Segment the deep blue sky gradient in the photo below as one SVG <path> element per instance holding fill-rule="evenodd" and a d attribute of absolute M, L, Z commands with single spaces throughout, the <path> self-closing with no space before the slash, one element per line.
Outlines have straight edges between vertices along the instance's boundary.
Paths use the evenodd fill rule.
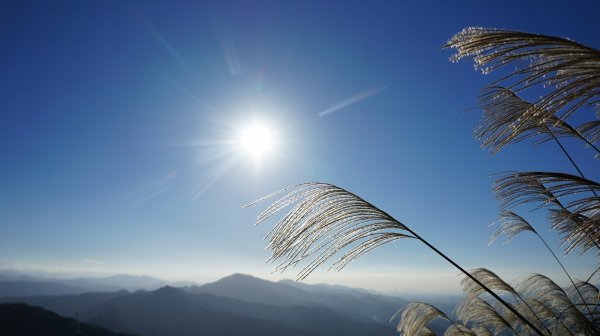
<path fill-rule="evenodd" d="M 72 272 L 136 273 L 168 278 L 206 281 L 237 271 L 273 278 L 262 238 L 269 228 L 251 226 L 261 207 L 244 209 L 240 206 L 288 185 L 308 181 L 332 182 L 360 195 L 395 216 L 468 268 L 486 266 L 511 279 L 529 271 L 562 276 L 535 238 L 525 235 L 510 244 L 487 247 L 488 225 L 496 219 L 497 205 L 491 192 L 491 174 L 511 170 L 549 170 L 574 172 L 554 144 L 512 146 L 492 157 L 471 136 L 479 112 L 463 112 L 476 105 L 479 90 L 499 75 L 482 76 L 469 61 L 453 64 L 447 61 L 452 52 L 440 48 L 453 34 L 468 26 L 497 27 L 566 37 L 600 48 L 597 1 L 419 2 L 381 1 L 161 1 L 2 1 L 0 11 L 0 267 Z M 409 241 L 388 245 L 356 262 L 341 274 L 318 272 L 308 280 L 344 283 L 389 291 L 444 291 L 456 288 L 456 271 L 417 243 Z M 236 138 L 239 128 L 256 117 L 276 124 L 281 142 L 277 155 L 258 166 L 223 143 Z M 574 143 L 567 143 L 590 178 L 599 175 L 590 153 Z M 361 93 L 382 88 L 377 94 L 321 118 L 319 113 Z M 594 258 L 567 258 L 567 264 L 579 278 L 595 266 Z M 543 213 L 526 213 L 553 243 L 558 242 L 546 229 Z"/>

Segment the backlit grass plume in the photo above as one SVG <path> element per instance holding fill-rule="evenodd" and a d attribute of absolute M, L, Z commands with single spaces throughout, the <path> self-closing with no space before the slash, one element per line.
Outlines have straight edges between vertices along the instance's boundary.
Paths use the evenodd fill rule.
<path fill-rule="evenodd" d="M 529 274 L 520 278 L 512 285 L 505 282 L 492 272 L 485 269 L 478 269 L 470 272 L 476 277 L 498 292 L 505 296 L 518 311 L 547 335 L 557 334 L 564 335 L 598 335 L 598 329 L 592 318 L 597 315 L 595 308 L 587 307 L 576 303 L 582 297 L 571 290 L 571 296 L 549 278 L 539 274 Z M 464 326 L 483 328 L 495 335 L 508 332 L 512 334 L 529 334 L 531 331 L 528 326 L 523 324 L 520 318 L 494 301 L 490 301 L 489 295 L 484 291 L 477 290 L 475 286 L 465 286 L 463 290 L 467 298 L 455 309 L 456 316 Z M 597 292 L 592 285 L 584 291 L 582 285 L 579 290 L 584 293 L 584 305 L 589 305 L 598 300 L 592 296 Z M 469 283 L 469 279 L 463 279 L 463 283 Z"/>
<path fill-rule="evenodd" d="M 474 27 L 465 29 L 454 36 L 447 42 L 446 47 L 456 49 L 456 54 L 451 57 L 451 61 L 458 61 L 464 58 L 473 58 L 476 68 L 488 73 L 510 64 L 517 63 L 518 69 L 499 79 L 496 83 L 513 79 L 512 83 L 508 88 L 515 92 L 519 92 L 537 85 L 552 87 L 550 91 L 534 103 L 538 109 L 548 115 L 555 115 L 562 119 L 566 119 L 574 113 L 582 106 L 589 103 L 596 103 L 595 98 L 600 87 L 600 51 L 567 39 L 523 32 Z M 520 124 L 516 123 L 516 127 L 522 127 L 528 121 L 524 120 Z"/>
<path fill-rule="evenodd" d="M 291 266 L 295 266 L 305 258 L 312 257 L 311 261 L 299 272 L 298 279 L 303 279 L 328 259 L 345 248 L 350 247 L 330 268 L 340 270 L 351 261 L 372 250 L 388 242 L 403 238 L 415 238 L 409 229 L 389 215 L 357 196 L 333 185 L 322 183 L 306 183 L 287 189 L 287 193 L 258 216 L 258 224 L 289 206 L 294 205 L 293 209 L 278 222 L 268 235 L 269 242 L 268 247 L 272 251 L 271 262 L 278 260 L 282 261 L 276 268 L 282 271 Z"/>
<path fill-rule="evenodd" d="M 501 212 L 500 217 L 498 221 L 498 226 L 496 230 L 490 235 L 489 245 L 496 241 L 499 237 L 504 236 L 506 239 L 506 243 L 510 242 L 518 235 L 523 232 L 531 232 L 539 237 L 538 233 L 531 224 L 522 217 L 515 213 L 511 211 L 505 211 L 507 210 Z"/>
<path fill-rule="evenodd" d="M 581 140 L 585 145 L 594 149 L 598 155 L 600 151 L 594 144 L 600 139 L 600 126 L 595 122 L 587 122 L 577 126 L 573 126 L 568 122 L 519 97 L 516 93 L 502 86 L 490 86 L 485 88 L 480 96 L 480 107 L 483 113 L 481 119 L 475 129 L 474 134 L 477 139 L 481 141 L 481 146 L 495 153 L 499 151 L 507 145 L 516 143 L 526 139 L 533 138 L 540 142 L 556 140 L 561 137 L 571 137 Z"/>
<path fill-rule="evenodd" d="M 487 301 L 477 296 L 467 296 L 455 309 L 456 314 L 464 324 L 475 326 L 478 326 L 488 331 L 489 335 L 496 335 L 505 332 L 509 332 L 514 333 L 515 331 L 510 323 Z M 480 334 L 474 331 L 473 330 L 474 335 Z"/>
<path fill-rule="evenodd" d="M 503 236 L 507 237 L 507 242 L 509 242 L 522 232 L 530 232 L 540 239 L 540 240 L 561 268 L 569 280 L 573 287 L 574 291 L 583 304 L 587 301 L 579 290 L 578 286 L 565 267 L 558 257 L 547 243 L 545 239 L 536 231 L 532 225 L 519 215 L 511 211 L 501 211 L 498 228 L 491 234 L 489 244 L 492 244 L 498 237 Z M 591 310 L 586 306 L 586 310 L 591 314 Z"/>
<path fill-rule="evenodd" d="M 515 31 L 473 27 L 465 29 L 452 37 L 444 47 L 457 50 L 450 60 L 456 62 L 465 58 L 472 58 L 476 67 L 486 74 L 509 65 L 515 65 L 517 69 L 505 75 L 488 86 L 481 95 L 482 120 L 475 131 L 476 137 L 482 140 L 482 146 L 496 152 L 505 146 L 532 137 L 543 135 L 553 138 L 557 136 L 573 136 L 583 141 L 595 151 L 596 157 L 600 157 L 600 150 L 595 144 L 600 138 L 600 125 L 597 121 L 599 110 L 598 94 L 600 90 L 600 51 L 567 39 Z M 518 96 L 536 87 L 536 98 L 530 102 Z M 580 125 L 572 125 L 571 118 L 576 112 L 583 112 L 578 118 Z"/>
<path fill-rule="evenodd" d="M 551 228 L 561 235 L 565 251 L 568 253 L 578 248 L 583 252 L 593 249 L 597 251 L 600 249 L 600 199 L 597 195 L 600 190 L 600 184 L 591 180 L 569 174 L 549 172 L 524 172 L 506 174 L 495 182 L 495 192 L 505 208 L 531 203 L 537 203 L 539 207 L 545 207 L 550 208 L 550 218 Z"/>
<path fill-rule="evenodd" d="M 421 302 L 414 302 L 408 304 L 401 309 L 392 317 L 390 321 L 394 320 L 400 314 L 400 322 L 398 323 L 397 330 L 401 335 L 435 335 L 435 333 L 427 326 L 433 321 L 437 319 L 451 320 L 446 314 L 434 306 Z"/>

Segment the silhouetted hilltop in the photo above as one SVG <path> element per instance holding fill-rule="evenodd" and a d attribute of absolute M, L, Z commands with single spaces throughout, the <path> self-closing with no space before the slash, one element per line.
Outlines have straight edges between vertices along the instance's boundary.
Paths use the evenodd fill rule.
<path fill-rule="evenodd" d="M 186 289 L 194 293 L 206 293 L 251 302 L 283 306 L 325 307 L 341 314 L 355 318 L 378 322 L 386 324 L 396 311 L 409 302 L 401 298 L 385 296 L 371 293 L 363 289 L 357 289 L 348 287 L 327 285 L 309 285 L 288 280 L 287 281 L 273 282 L 242 274 L 237 273 L 212 283 L 201 286 L 193 286 Z"/>
<path fill-rule="evenodd" d="M 102 305 L 116 297 L 131 294 L 126 291 L 118 291 L 120 292 L 96 293 L 87 293 L 75 295 L 70 295 L 54 296 L 50 295 L 42 296 L 20 297 L 10 298 L 0 298 L 0 302 L 13 303 L 23 302 L 31 305 L 40 306 L 64 316 L 74 317 L 77 319 L 82 319 L 82 315 Z"/>
<path fill-rule="evenodd" d="M 284 306 L 311 305 L 318 303 L 312 295 L 307 296 L 305 291 L 296 288 L 282 283 L 277 283 L 261 279 L 248 275 L 236 273 L 232 275 L 225 277 L 215 282 L 206 284 L 201 286 L 195 286 L 189 287 L 189 291 L 195 293 L 208 293 L 213 295 L 233 298 L 245 301 Z"/>
<path fill-rule="evenodd" d="M 126 334 L 112 332 L 104 328 L 86 323 L 82 323 L 70 318 L 63 317 L 39 307 L 35 307 L 24 304 L 0 304 L 0 335 L 7 336 L 90 336 L 125 336 Z"/>

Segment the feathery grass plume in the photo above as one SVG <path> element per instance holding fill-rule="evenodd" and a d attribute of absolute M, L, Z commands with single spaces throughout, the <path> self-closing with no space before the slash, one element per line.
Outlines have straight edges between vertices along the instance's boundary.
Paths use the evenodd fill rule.
<path fill-rule="evenodd" d="M 494 182 L 493 187 L 496 198 L 501 202 L 501 209 L 509 209 L 515 206 L 528 203 L 539 203 L 539 208 L 548 207 L 553 204 L 556 205 L 561 205 L 555 196 L 547 190 L 544 184 L 535 178 L 535 176 L 531 176 L 527 173 L 510 172 L 502 175 Z"/>
<path fill-rule="evenodd" d="M 359 197 L 334 185 L 323 183 L 307 183 L 286 189 L 289 192 L 259 215 L 258 224 L 287 207 L 295 204 L 292 210 L 280 220 L 268 234 L 268 247 L 273 252 L 269 261 L 284 260 L 275 269 L 282 271 L 291 266 L 295 266 L 304 259 L 316 255 L 298 274 L 298 280 L 303 279 L 328 259 L 345 248 L 350 248 L 329 268 L 339 270 L 353 260 L 370 251 L 388 242 L 404 238 L 415 238 L 405 226 L 386 213 Z"/>
<path fill-rule="evenodd" d="M 577 131 L 581 134 L 592 143 L 595 143 L 600 141 L 600 121 L 596 120 L 594 120 L 583 124 L 577 127 Z M 599 114 L 597 115 L 596 119 L 600 118 Z"/>
<path fill-rule="evenodd" d="M 479 268 L 468 271 L 472 277 L 464 277 L 461 281 L 463 291 L 468 298 L 474 298 L 490 293 L 483 289 L 488 287 L 496 294 L 509 294 L 515 301 L 511 306 L 504 304 L 503 306 L 510 309 L 507 311 L 500 311 L 504 307 L 498 306 L 493 308 L 509 322 L 516 331 L 520 325 L 523 329 L 531 328 L 539 333 L 539 330 L 545 329 L 541 319 L 532 308 L 528 305 L 526 301 L 517 290 L 503 280 L 493 272 L 484 268 Z M 513 318 L 507 318 L 510 314 Z M 474 279 L 478 280 L 479 283 L 475 282 Z M 527 323 L 523 324 L 524 319 Z"/>
<path fill-rule="evenodd" d="M 484 328 L 487 331 L 496 335 L 501 334 L 504 332 L 515 332 L 515 331 L 509 322 L 488 302 L 477 296 L 468 296 L 455 308 L 455 313 L 457 317 L 464 325 L 472 325 Z"/>
<path fill-rule="evenodd" d="M 518 295 L 514 288 L 507 283 L 492 271 L 484 268 L 479 268 L 468 271 L 469 273 L 487 287 L 497 292 L 513 295 Z M 469 297 L 476 297 L 486 292 L 481 286 L 468 277 L 464 277 L 460 283 L 463 288 L 463 292 Z"/>
<path fill-rule="evenodd" d="M 398 310 L 390 320 L 391 323 L 397 316 L 400 316 L 400 321 L 397 327 L 397 331 L 402 335 L 428 335 L 432 330 L 428 328 L 428 324 L 434 320 L 440 318 L 452 322 L 452 321 L 447 315 L 437 308 L 429 304 L 421 302 L 413 302 L 404 306 L 402 309 Z"/>
<path fill-rule="evenodd" d="M 493 243 L 501 234 L 507 237 L 506 243 L 510 242 L 518 234 L 525 231 L 529 231 L 535 234 L 554 258 L 565 274 L 573 286 L 575 292 L 578 293 L 578 289 L 575 282 L 560 260 L 544 239 L 539 234 L 533 227 L 533 226 L 522 217 L 511 211 L 502 211 L 499 220 L 500 224 L 497 230 L 491 235 L 489 244 Z M 579 298 L 584 301 L 584 298 L 580 292 L 579 294 Z M 588 312 L 591 313 L 591 312 L 588 308 Z"/>
<path fill-rule="evenodd" d="M 534 298 L 540 303 L 548 309 L 552 310 L 558 316 L 565 326 L 569 327 L 575 334 L 579 333 L 583 333 L 587 335 L 598 334 L 598 326 L 594 326 L 588 319 L 575 305 L 570 299 L 566 292 L 549 278 L 540 274 L 529 274 L 520 279 L 515 287 L 524 296 L 530 298 Z"/>
<path fill-rule="evenodd" d="M 497 220 L 498 225 L 497 229 L 491 234 L 488 244 L 489 245 L 493 244 L 501 235 L 506 237 L 505 243 L 512 241 L 516 236 L 523 232 L 532 232 L 539 236 L 537 232 L 532 225 L 528 223 L 525 219 L 513 212 L 504 210 L 500 214 L 498 222 Z"/>
<path fill-rule="evenodd" d="M 475 137 L 481 141 L 481 146 L 495 153 L 499 151 L 507 145 L 516 143 L 529 138 L 538 138 L 537 142 L 543 142 L 567 136 L 573 137 L 583 141 L 588 146 L 594 149 L 598 155 L 600 151 L 594 144 L 594 132 L 600 132 L 600 126 L 593 123 L 587 123 L 580 126 L 581 130 L 553 115 L 540 110 L 536 105 L 524 100 L 511 90 L 501 86 L 490 86 L 485 88 L 480 96 L 480 107 L 483 111 L 481 119 L 475 128 L 474 133 Z M 586 137 L 583 132 L 592 139 Z"/>
<path fill-rule="evenodd" d="M 576 281 L 575 285 L 574 287 L 570 287 L 567 293 L 573 302 L 580 303 L 584 303 L 590 305 L 597 305 L 599 301 L 599 289 L 594 285 L 588 282 L 584 281 Z M 581 299 L 579 296 L 574 296 L 573 294 L 575 287 L 576 287 L 582 295 L 582 301 L 578 302 L 576 301 Z"/>
<path fill-rule="evenodd" d="M 561 316 L 554 311 L 548 307 L 542 302 L 534 298 L 528 298 L 528 303 L 530 307 L 532 307 L 544 322 L 546 326 L 551 332 L 552 334 L 561 335 L 573 335 L 573 333 L 569 327 L 567 327 L 561 319 Z"/>
<path fill-rule="evenodd" d="M 566 253 L 569 253 L 579 247 L 581 253 L 585 253 L 591 249 L 600 248 L 600 214 L 598 210 L 581 212 L 577 211 L 572 212 L 565 209 L 549 209 L 549 219 L 551 224 L 551 228 L 560 234 L 562 238 L 562 245 Z"/>
<path fill-rule="evenodd" d="M 452 37 L 444 47 L 449 48 L 454 48 L 457 53 L 450 57 L 454 63 L 464 58 L 473 58 L 476 68 L 488 73 L 513 62 L 524 61 L 525 65 L 497 81 L 496 83 L 510 79 L 514 79 L 514 83 L 507 88 L 515 92 L 519 92 L 534 86 L 543 86 L 552 88 L 534 104 L 548 116 L 554 115 L 561 119 L 565 120 L 583 106 L 587 104 L 595 104 L 600 87 L 600 51 L 567 39 L 523 32 L 475 27 L 470 27 L 463 30 Z M 515 125 L 518 130 L 528 124 L 529 116 L 524 116 L 521 122 Z"/>
<path fill-rule="evenodd" d="M 566 39 L 514 31 L 480 28 L 467 28 L 452 37 L 444 47 L 456 49 L 456 54 L 450 57 L 453 62 L 465 58 L 473 58 L 476 68 L 482 68 L 485 73 L 513 62 L 529 60 L 530 64 L 511 73 L 487 87 L 480 98 L 483 111 L 482 119 L 475 131 L 476 137 L 482 140 L 482 146 L 496 152 L 505 146 L 525 139 L 542 135 L 539 141 L 554 140 L 578 172 L 581 177 L 585 176 L 558 138 L 562 136 L 573 136 L 585 142 L 586 146 L 593 148 L 596 153 L 595 157 L 600 159 L 600 149 L 593 144 L 600 139 L 600 106 L 598 97 L 600 93 L 600 51 Z M 555 88 L 531 104 L 516 94 L 539 84 Z M 573 127 L 566 120 L 585 105 L 591 105 L 597 112 L 585 114 L 583 119 L 588 121 L 577 127 Z M 516 82 L 506 88 L 496 84 L 513 78 Z M 599 195 L 593 190 L 595 196 Z"/>
<path fill-rule="evenodd" d="M 587 194 L 590 192 L 600 192 L 600 184 L 594 181 L 570 174 L 551 172 L 518 172 L 516 173 L 508 173 L 503 176 L 494 183 L 494 190 L 499 200 L 501 201 L 504 208 L 509 208 L 515 205 L 533 202 L 540 202 L 545 204 L 553 204 L 558 205 L 555 201 L 570 196 L 579 196 Z M 565 208 L 573 211 L 590 210 L 597 209 L 600 204 L 600 200 L 597 196 L 593 195 L 587 197 L 571 199 L 567 199 L 565 203 Z"/>
<path fill-rule="evenodd" d="M 577 131 L 585 138 L 589 140 L 589 142 L 593 144 L 599 142 L 600 142 L 600 121 L 595 120 L 584 123 L 577 127 Z M 596 119 L 600 118 L 600 110 L 596 114 Z M 595 156 L 596 159 L 600 159 L 600 153 L 597 153 Z M 596 108 L 600 108 L 599 104 Z"/>
<path fill-rule="evenodd" d="M 566 254 L 579 247 L 583 253 L 595 247 L 600 249 L 600 197 L 596 196 L 600 189 L 600 184 L 591 180 L 568 174 L 548 172 L 525 172 L 523 173 L 510 173 L 503 176 L 495 182 L 495 192 L 505 208 L 528 203 L 540 203 L 540 207 L 553 207 L 550 212 L 551 227 L 561 234 Z"/>
<path fill-rule="evenodd" d="M 566 292 L 569 298 L 580 311 L 584 314 L 589 314 L 588 318 L 592 319 L 596 317 L 599 317 L 600 313 L 598 305 L 600 304 L 600 293 L 597 287 L 590 283 L 585 281 L 576 281 L 574 285 L 569 287 Z"/>

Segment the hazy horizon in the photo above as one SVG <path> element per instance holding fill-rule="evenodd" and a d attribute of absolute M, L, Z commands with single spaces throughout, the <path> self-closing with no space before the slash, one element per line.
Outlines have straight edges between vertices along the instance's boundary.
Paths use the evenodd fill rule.
<path fill-rule="evenodd" d="M 379 286 L 364 286 L 365 281 L 381 278 L 388 278 L 392 281 L 398 281 L 392 274 L 339 274 L 334 277 L 316 277 L 316 279 L 298 280 L 285 274 L 270 274 L 266 277 L 242 272 L 236 272 L 215 276 L 179 277 L 171 278 L 154 274 L 140 273 L 114 272 L 77 271 L 69 270 L 49 270 L 5 267 L 0 269 L 0 273 L 5 273 L 38 278 L 45 281 L 60 280 L 68 280 L 86 278 L 108 278 L 116 276 L 149 277 L 174 285 L 181 283 L 185 285 L 201 285 L 214 282 L 226 277 L 236 274 L 246 275 L 269 281 L 276 282 L 284 280 L 289 280 L 312 285 L 338 285 L 352 288 L 363 289 L 382 294 L 405 297 L 428 295 L 439 296 L 460 296 L 460 290 L 458 286 L 454 288 L 435 288 L 429 285 L 437 283 L 431 278 L 441 274 L 430 273 L 412 275 L 410 276 L 423 284 L 420 288 L 412 288 L 408 287 L 401 291 L 396 286 L 389 283 L 379 283 Z"/>

